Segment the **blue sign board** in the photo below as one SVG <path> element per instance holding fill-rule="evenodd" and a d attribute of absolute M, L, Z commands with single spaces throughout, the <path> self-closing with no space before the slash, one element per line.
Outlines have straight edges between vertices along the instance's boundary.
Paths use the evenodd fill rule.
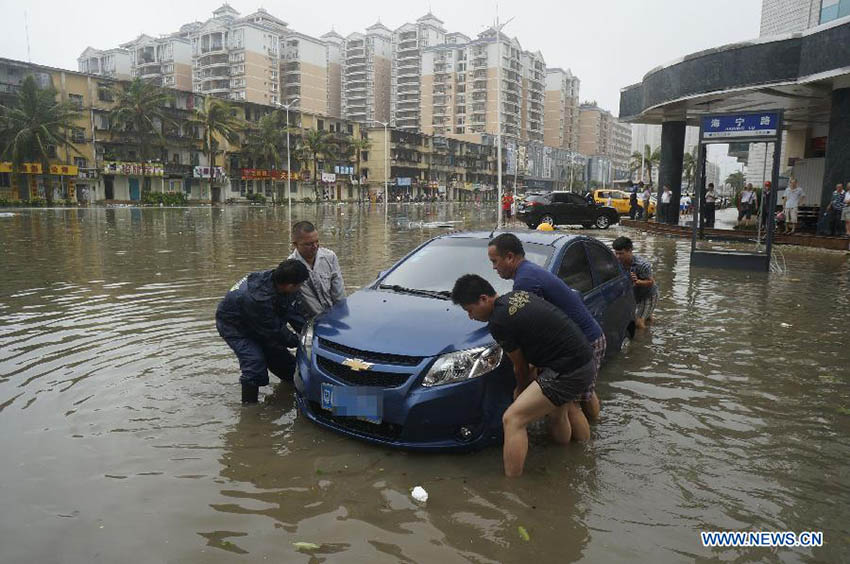
<path fill-rule="evenodd" d="M 401 177 L 397 178 L 397 186 L 402 187 L 408 187 L 412 185 L 412 179 L 409 177 Z"/>
<path fill-rule="evenodd" d="M 702 139 L 727 139 L 761 137 L 776 137 L 778 133 L 779 115 L 776 111 L 751 114 L 706 116 L 702 118 Z"/>

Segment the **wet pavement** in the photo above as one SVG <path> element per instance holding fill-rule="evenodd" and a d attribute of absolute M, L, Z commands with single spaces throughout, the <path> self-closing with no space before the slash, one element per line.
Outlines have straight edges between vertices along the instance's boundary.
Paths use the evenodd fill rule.
<path fill-rule="evenodd" d="M 534 438 L 523 479 L 503 479 L 500 448 L 462 455 L 409 454 L 360 443 L 317 428 L 296 413 L 290 386 L 274 384 L 260 407 L 239 406 L 238 363 L 214 331 L 214 308 L 225 291 L 247 272 L 273 266 L 290 252 L 285 209 L 237 208 L 20 210 L 0 219 L 0 507 L 0 562 L 518 562 L 845 561 L 850 547 L 850 328 L 850 258 L 842 253 L 784 248 L 786 272 L 766 275 L 689 269 L 690 242 L 615 228 L 605 231 L 575 231 L 608 241 L 626 232 L 655 266 L 661 291 L 656 324 L 602 369 L 599 391 L 604 410 L 588 444 L 557 447 L 541 435 Z M 349 293 L 357 289 L 417 244 L 447 229 L 442 224 L 468 229 L 492 227 L 496 213 L 477 206 L 412 204 L 383 207 L 299 206 L 294 216 L 317 221 L 323 243 L 338 253 Z M 824 531 L 825 547 L 815 549 L 706 549 L 700 545 L 700 530 Z M 414 503 L 408 492 L 420 484 L 431 496 L 425 506 Z M 298 552 L 295 541 L 320 544 L 317 550 Z"/>

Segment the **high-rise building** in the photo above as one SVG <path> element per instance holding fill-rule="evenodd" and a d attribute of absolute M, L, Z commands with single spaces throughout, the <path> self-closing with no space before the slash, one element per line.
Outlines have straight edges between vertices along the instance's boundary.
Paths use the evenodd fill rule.
<path fill-rule="evenodd" d="M 548 146 L 564 148 L 573 151 L 578 151 L 579 109 L 579 96 L 580 80 L 568 70 L 557 68 L 546 68 L 546 87 L 544 108 L 544 143 Z"/>
<path fill-rule="evenodd" d="M 590 156 L 602 156 L 608 158 L 613 171 L 613 179 L 627 178 L 629 173 L 629 159 L 631 152 L 631 128 L 628 124 L 620 123 L 610 112 L 599 107 L 596 103 L 583 103 L 580 107 L 579 130 L 579 153 Z"/>
<path fill-rule="evenodd" d="M 424 133 L 450 136 L 469 141 L 480 142 L 482 134 L 497 134 L 499 119 L 503 135 L 518 138 L 522 137 L 523 79 L 523 51 L 518 41 L 500 33 L 491 28 L 479 34 L 476 39 L 463 42 L 467 38 L 459 34 L 447 34 L 445 44 L 427 48 L 422 55 L 421 106 L 421 128 Z M 497 103 L 499 90 L 499 54 L 500 44 L 502 58 L 501 105 Z M 538 93 L 542 110 L 543 87 L 534 87 Z M 542 133 L 542 112 L 539 127 L 534 134 Z"/>
<path fill-rule="evenodd" d="M 325 41 L 326 49 L 327 65 L 328 105 L 328 115 L 335 117 L 342 117 L 342 71 L 344 39 L 341 35 L 332 30 L 320 37 Z"/>
<path fill-rule="evenodd" d="M 366 29 L 366 33 L 353 33 L 346 37 L 344 44 L 342 75 L 342 113 L 345 118 L 364 123 L 375 121 L 390 122 L 390 101 L 392 74 L 392 31 L 379 22 Z"/>
<path fill-rule="evenodd" d="M 257 103 L 274 105 L 280 103 L 280 53 L 281 39 L 288 33 L 287 24 L 262 9 L 240 19 L 237 11 L 226 3 L 213 12 L 213 17 L 189 32 L 192 49 L 193 71 L 193 91 L 200 93 Z"/>
<path fill-rule="evenodd" d="M 420 108 L 421 92 L 420 87 L 422 50 L 427 47 L 444 43 L 446 32 L 441 21 L 430 12 L 413 23 L 404 24 L 393 32 L 391 118 L 394 127 L 405 130 L 416 131 L 420 130 Z"/>
<path fill-rule="evenodd" d="M 821 23 L 821 5 L 839 5 L 839 0 L 763 0 L 761 17 L 760 36 L 769 36 L 797 32 L 817 26 Z M 850 10 L 850 1 L 844 0 L 848 6 Z"/>
<path fill-rule="evenodd" d="M 281 85 L 284 103 L 290 103 L 298 97 L 298 106 L 302 111 L 339 117 L 341 94 L 339 55 L 339 41 L 329 33 L 321 39 L 291 31 L 283 40 L 281 55 Z"/>
<path fill-rule="evenodd" d="M 193 24 L 188 24 L 176 33 L 157 38 L 142 34 L 134 40 L 120 45 L 129 51 L 131 59 L 132 76 L 160 86 L 188 91 L 192 90 L 192 52 L 188 34 L 194 28 Z"/>
<path fill-rule="evenodd" d="M 118 48 L 103 50 L 87 47 L 78 59 L 78 70 L 82 73 L 106 77 L 116 79 L 129 79 L 132 75 L 131 53 L 126 49 Z"/>
<path fill-rule="evenodd" d="M 522 67 L 521 116 L 520 130 L 522 140 L 544 142 L 544 108 L 546 85 L 546 67 L 543 55 L 539 52 L 524 51 L 521 57 Z"/>

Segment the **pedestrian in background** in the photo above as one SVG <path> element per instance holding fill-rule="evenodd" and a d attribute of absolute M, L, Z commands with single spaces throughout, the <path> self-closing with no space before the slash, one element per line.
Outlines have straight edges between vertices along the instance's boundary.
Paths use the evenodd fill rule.
<path fill-rule="evenodd" d="M 705 196 L 705 206 L 704 222 L 706 227 L 710 228 L 714 228 L 715 224 L 715 217 L 717 196 L 715 191 L 715 187 L 713 183 L 709 183 Z"/>
<path fill-rule="evenodd" d="M 650 213 L 651 190 L 650 189 L 651 183 L 644 188 L 642 195 L 643 207 L 643 219 L 648 222 Z"/>
<path fill-rule="evenodd" d="M 845 226 L 845 235 L 850 236 L 850 190 L 845 190 L 844 205 L 842 212 L 842 218 L 844 222 Z M 850 181 L 846 184 L 850 185 Z"/>
<path fill-rule="evenodd" d="M 826 210 L 829 215 L 830 234 L 839 236 L 843 234 L 844 225 L 842 225 L 842 219 L 846 196 L 843 184 L 839 183 L 832 195 L 832 199 L 828 205 Z"/>
<path fill-rule="evenodd" d="M 796 178 L 791 178 L 789 185 L 785 192 L 783 199 L 785 226 L 784 234 L 790 234 L 795 232 L 798 219 L 798 209 L 804 200 L 805 196 L 803 189 L 799 187 Z"/>
<path fill-rule="evenodd" d="M 669 186 L 665 185 L 661 198 L 659 217 L 660 221 L 669 223 L 672 218 L 670 211 L 670 207 L 672 195 Z"/>
<path fill-rule="evenodd" d="M 632 186 L 629 198 L 630 209 L 629 210 L 629 216 L 631 220 L 635 219 L 639 212 L 638 199 L 636 187 Z"/>
<path fill-rule="evenodd" d="M 624 235 L 614 240 L 612 244 L 616 257 L 624 268 L 629 271 L 633 285 L 636 304 L 635 324 L 638 329 L 644 329 L 647 323 L 652 320 L 652 316 L 658 300 L 658 289 L 655 281 L 651 264 L 641 256 L 634 253 L 632 240 Z"/>
<path fill-rule="evenodd" d="M 741 193 L 739 208 L 738 223 L 745 221 L 744 225 L 747 225 L 751 221 L 756 194 L 753 188 L 752 183 L 748 183 L 744 190 Z"/>

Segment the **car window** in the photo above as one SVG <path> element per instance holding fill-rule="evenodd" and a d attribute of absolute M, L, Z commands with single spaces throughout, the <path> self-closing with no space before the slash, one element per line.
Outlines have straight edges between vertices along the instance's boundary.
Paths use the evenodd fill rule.
<path fill-rule="evenodd" d="M 591 290 L 593 286 L 591 273 L 582 242 L 577 242 L 569 246 L 565 253 L 558 272 L 558 275 L 567 285 L 583 294 Z"/>
<path fill-rule="evenodd" d="M 594 279 L 595 283 L 594 286 L 598 286 L 621 275 L 621 271 L 617 260 L 613 253 L 601 244 L 593 243 L 586 243 L 586 250 L 595 275 Z"/>
<path fill-rule="evenodd" d="M 381 285 L 396 285 L 408 288 L 435 291 L 451 291 L 457 278 L 468 273 L 478 274 L 490 282 L 499 294 L 512 291 L 512 280 L 502 280 L 493 269 L 487 254 L 488 239 L 451 237 L 434 240 L 420 249 L 401 263 L 385 278 L 381 281 Z M 541 266 L 545 265 L 554 250 L 551 246 L 531 243 L 523 243 L 527 259 Z"/>
<path fill-rule="evenodd" d="M 548 202 L 548 197 L 545 195 L 531 195 L 526 198 L 526 201 L 531 202 L 549 203 Z"/>
<path fill-rule="evenodd" d="M 620 191 L 615 193 L 614 197 L 618 199 L 628 199 L 628 195 L 624 192 Z"/>
<path fill-rule="evenodd" d="M 566 202 L 577 205 L 586 205 L 587 203 L 584 198 L 577 194 L 572 193 L 563 194 L 566 198 Z"/>
<path fill-rule="evenodd" d="M 609 192 L 607 191 L 601 191 L 599 192 L 598 193 L 598 198 L 607 199 L 609 196 Z"/>
<path fill-rule="evenodd" d="M 568 201 L 566 197 L 570 194 L 559 193 L 555 193 L 557 194 L 552 194 L 552 201 L 555 203 L 565 203 Z"/>

